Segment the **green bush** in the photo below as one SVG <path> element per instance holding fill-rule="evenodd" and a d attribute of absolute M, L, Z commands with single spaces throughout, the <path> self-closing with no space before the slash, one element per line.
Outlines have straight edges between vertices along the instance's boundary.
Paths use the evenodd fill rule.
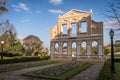
<path fill-rule="evenodd" d="M 103 53 L 104 51 L 104 55 L 108 55 L 111 51 L 109 46 L 104 46 Z"/>
<path fill-rule="evenodd" d="M 25 56 L 23 57 L 15 57 L 12 59 L 0 60 L 0 64 L 15 63 L 21 62 L 25 62 L 36 61 L 47 60 L 51 57 L 47 56 L 41 58 L 37 56 L 36 57 L 30 56 Z"/>
<path fill-rule="evenodd" d="M 120 62 L 120 58 L 115 58 L 115 62 Z"/>
<path fill-rule="evenodd" d="M 3 54 L 3 56 L 8 57 L 20 56 L 22 55 L 16 53 L 15 54 L 7 52 L 2 53 L 1 51 L 0 54 L 0 55 Z"/>
<path fill-rule="evenodd" d="M 116 58 L 119 58 L 120 56 L 120 54 L 114 54 L 115 59 Z M 111 57 L 111 55 L 108 55 L 108 57 Z"/>
<path fill-rule="evenodd" d="M 101 71 L 98 78 L 96 79 L 99 80 L 111 80 L 111 73 L 110 69 L 111 71 L 110 66 L 110 60 L 106 61 L 104 65 L 102 70 Z"/>

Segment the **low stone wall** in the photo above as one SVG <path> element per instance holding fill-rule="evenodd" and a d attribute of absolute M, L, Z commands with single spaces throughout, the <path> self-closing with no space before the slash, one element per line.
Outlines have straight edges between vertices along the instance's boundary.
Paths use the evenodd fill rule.
<path fill-rule="evenodd" d="M 74 61 L 87 62 L 104 62 L 106 60 L 103 58 L 83 58 L 71 57 L 51 57 L 50 60 L 55 61 Z"/>
<path fill-rule="evenodd" d="M 104 62 L 105 59 L 103 58 L 77 58 L 76 61 L 87 62 Z"/>
<path fill-rule="evenodd" d="M 72 61 L 72 57 L 51 57 L 50 60 L 55 61 Z"/>

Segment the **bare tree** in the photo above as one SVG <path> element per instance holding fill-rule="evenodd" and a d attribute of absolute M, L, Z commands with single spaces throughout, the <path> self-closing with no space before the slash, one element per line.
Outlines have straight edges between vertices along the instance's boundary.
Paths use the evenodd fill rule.
<path fill-rule="evenodd" d="M 117 22 L 114 22 L 120 26 L 120 0 L 108 0 L 107 5 L 107 13 L 105 13 L 106 16 L 111 19 L 115 21 Z"/>
<path fill-rule="evenodd" d="M 8 9 L 6 7 L 7 2 L 8 4 L 8 0 L 0 0 L 0 14 L 5 13 L 3 12 L 8 12 Z"/>

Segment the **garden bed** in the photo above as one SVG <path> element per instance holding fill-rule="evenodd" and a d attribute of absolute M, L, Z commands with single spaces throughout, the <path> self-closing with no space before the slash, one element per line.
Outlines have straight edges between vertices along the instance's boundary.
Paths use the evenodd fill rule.
<path fill-rule="evenodd" d="M 0 65 L 0 73 L 5 72 L 16 70 L 27 68 L 40 66 L 52 64 L 56 63 L 58 62 L 52 61 L 35 61 L 33 62 L 24 62 L 20 63 L 8 64 L 4 64 Z"/>
<path fill-rule="evenodd" d="M 55 80 L 53 79 L 58 80 L 64 80 L 68 79 L 73 76 L 77 74 L 78 73 L 79 73 L 84 70 L 93 65 L 89 63 L 72 62 L 67 62 L 69 63 L 65 63 L 57 66 L 46 68 L 39 70 L 26 73 L 25 76 L 28 76 L 41 78 L 50 79 Z"/>

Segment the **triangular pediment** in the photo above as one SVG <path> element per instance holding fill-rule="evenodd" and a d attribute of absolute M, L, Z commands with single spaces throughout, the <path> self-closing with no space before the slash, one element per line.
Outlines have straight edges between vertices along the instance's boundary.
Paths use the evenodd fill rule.
<path fill-rule="evenodd" d="M 61 19 L 63 17 L 69 17 L 77 15 L 81 15 L 89 12 L 79 10 L 73 9 L 63 15 L 62 17 L 61 15 Z"/>

